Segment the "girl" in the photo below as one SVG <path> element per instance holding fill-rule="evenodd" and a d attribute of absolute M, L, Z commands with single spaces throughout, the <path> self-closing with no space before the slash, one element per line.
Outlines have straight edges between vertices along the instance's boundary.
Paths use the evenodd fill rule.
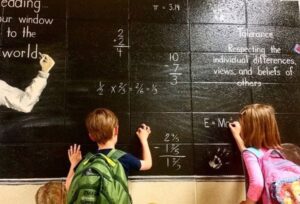
<path fill-rule="evenodd" d="M 243 204 L 267 203 L 266 196 L 263 192 L 264 184 L 264 179 L 256 156 L 248 151 L 244 151 L 248 147 L 253 147 L 260 150 L 260 151 L 265 152 L 269 149 L 281 149 L 281 145 L 280 136 L 275 116 L 275 112 L 273 107 L 269 105 L 261 104 L 254 104 L 245 106 L 240 112 L 239 122 L 235 121 L 235 122 L 229 124 L 229 127 L 237 144 L 240 151 L 247 170 L 249 181 L 249 185 L 247 193 L 246 200 L 240 203 Z"/>

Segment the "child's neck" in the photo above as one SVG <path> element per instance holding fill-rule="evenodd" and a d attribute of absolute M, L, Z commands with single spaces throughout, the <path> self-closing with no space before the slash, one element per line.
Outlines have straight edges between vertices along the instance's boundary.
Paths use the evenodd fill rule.
<path fill-rule="evenodd" d="M 101 149 L 114 149 L 115 147 L 115 142 L 111 141 L 107 141 L 105 144 L 99 144 L 98 142 L 98 148 Z"/>

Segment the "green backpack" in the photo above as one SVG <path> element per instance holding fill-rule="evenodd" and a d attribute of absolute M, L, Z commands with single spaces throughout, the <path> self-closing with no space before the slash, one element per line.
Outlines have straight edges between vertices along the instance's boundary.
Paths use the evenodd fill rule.
<path fill-rule="evenodd" d="M 107 156 L 101 153 L 94 154 L 88 153 L 80 164 L 77 168 L 69 189 L 67 197 L 67 204 L 132 204 L 131 197 L 128 190 L 127 178 L 122 164 L 117 160 L 126 153 L 117 149 L 112 149 Z"/>

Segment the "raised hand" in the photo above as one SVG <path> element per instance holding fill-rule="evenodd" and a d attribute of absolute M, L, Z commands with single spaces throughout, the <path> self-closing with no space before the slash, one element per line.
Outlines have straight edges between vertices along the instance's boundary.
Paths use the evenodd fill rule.
<path fill-rule="evenodd" d="M 82 159 L 82 153 L 81 155 L 80 145 L 74 144 L 73 146 L 72 144 L 68 150 L 68 157 L 72 167 L 74 168 Z"/>

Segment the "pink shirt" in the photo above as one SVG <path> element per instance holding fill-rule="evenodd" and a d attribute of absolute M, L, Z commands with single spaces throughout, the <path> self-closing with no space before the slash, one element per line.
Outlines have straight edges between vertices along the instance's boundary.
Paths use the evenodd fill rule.
<path fill-rule="evenodd" d="M 242 154 L 243 159 L 247 170 L 249 181 L 249 187 L 247 193 L 247 197 L 253 201 L 257 202 L 261 197 L 263 192 L 264 186 L 264 180 L 257 157 L 252 153 L 248 151 L 244 151 Z M 265 152 L 268 150 L 264 149 L 261 149 L 261 151 Z M 264 197 L 263 200 L 265 200 Z"/>

